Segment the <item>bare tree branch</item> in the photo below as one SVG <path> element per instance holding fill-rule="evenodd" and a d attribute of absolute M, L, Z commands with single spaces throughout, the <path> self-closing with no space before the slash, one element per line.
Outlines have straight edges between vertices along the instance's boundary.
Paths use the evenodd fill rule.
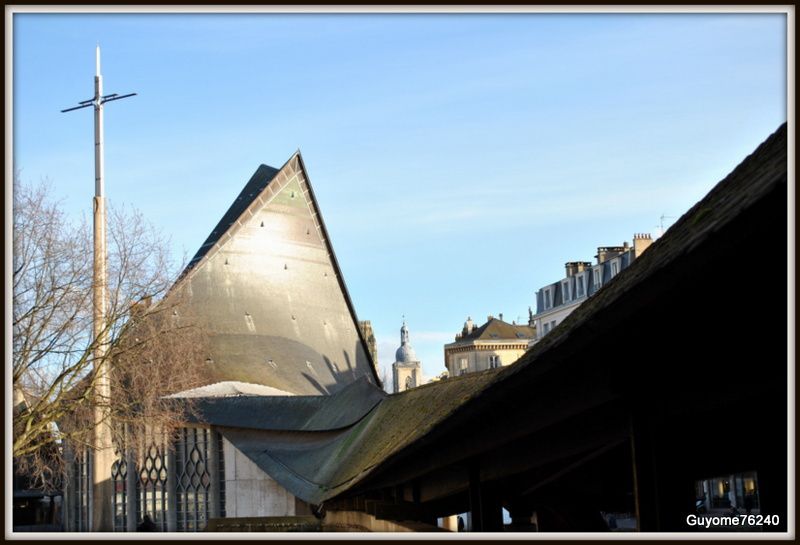
<path fill-rule="evenodd" d="M 108 311 L 103 333 L 95 339 L 92 335 L 92 235 L 86 221 L 70 222 L 52 196 L 52 185 L 46 181 L 36 184 L 21 183 L 15 176 L 13 231 L 13 386 L 26 401 L 15 408 L 13 427 L 13 453 L 19 469 L 30 473 L 44 489 L 57 486 L 57 477 L 63 473 L 65 440 L 76 448 L 90 447 L 97 422 L 94 407 L 98 404 L 106 405 L 115 430 L 126 429 L 133 437 L 148 428 L 169 429 L 184 421 L 186 408 L 167 401 L 162 396 L 202 384 L 204 337 L 192 317 L 184 312 L 178 294 L 162 299 L 174 281 L 175 273 L 181 269 L 171 261 L 168 241 L 134 209 L 108 207 L 107 291 Z M 110 363 L 111 399 L 98 399 L 94 387 L 97 380 L 95 354 L 98 342 L 105 342 L 105 357 Z"/>

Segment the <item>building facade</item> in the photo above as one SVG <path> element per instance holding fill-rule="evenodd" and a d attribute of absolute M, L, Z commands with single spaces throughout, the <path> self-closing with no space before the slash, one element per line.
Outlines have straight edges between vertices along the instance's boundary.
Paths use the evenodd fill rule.
<path fill-rule="evenodd" d="M 598 247 L 595 266 L 590 262 L 569 262 L 565 264 L 566 276 L 559 281 L 546 285 L 536 292 L 536 313 L 533 317 L 533 322 L 536 328 L 537 334 L 531 345 L 540 340 L 551 331 L 580 305 L 640 256 L 652 243 L 650 234 L 634 234 L 632 246 L 625 242 L 620 246 Z"/>
<path fill-rule="evenodd" d="M 409 331 L 404 320 L 401 330 L 401 344 L 396 353 L 395 361 L 392 365 L 393 375 L 393 392 L 398 393 L 413 388 L 422 384 L 422 374 L 421 365 L 410 342 Z"/>
<path fill-rule="evenodd" d="M 527 350 L 528 344 L 535 336 L 535 326 L 504 322 L 501 314 L 499 319 L 489 315 L 486 323 L 478 328 L 469 316 L 460 333 L 455 336 L 455 342 L 445 345 L 444 350 L 445 365 L 450 377 L 488 369 L 496 368 L 513 363 Z"/>
<path fill-rule="evenodd" d="M 358 321 L 360 331 L 366 344 L 374 365 L 378 365 L 377 343 L 373 328 L 370 320 Z"/>

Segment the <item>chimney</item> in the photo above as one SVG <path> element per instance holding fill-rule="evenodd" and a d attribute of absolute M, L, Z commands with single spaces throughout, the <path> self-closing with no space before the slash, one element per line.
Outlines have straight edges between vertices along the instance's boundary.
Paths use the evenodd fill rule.
<path fill-rule="evenodd" d="M 635 233 L 633 239 L 634 259 L 638 258 L 647 248 L 649 248 L 653 241 L 649 233 Z"/>
<path fill-rule="evenodd" d="M 591 267 L 591 262 L 568 262 L 565 264 L 566 274 L 567 277 L 571 277 L 584 271 Z"/>
<path fill-rule="evenodd" d="M 493 318 L 494 320 L 494 316 L 490 314 L 490 315 L 487 316 L 487 322 L 492 320 Z"/>
<path fill-rule="evenodd" d="M 503 318 L 503 313 L 499 313 L 499 320 L 501 320 L 502 322 Z"/>
<path fill-rule="evenodd" d="M 466 321 L 462 330 L 462 336 L 465 336 L 471 334 L 474 328 L 474 324 L 469 315 Z"/>
<path fill-rule="evenodd" d="M 598 252 L 596 256 L 597 264 L 600 264 L 619 255 L 625 251 L 625 247 L 619 246 L 612 247 L 598 247 Z"/>

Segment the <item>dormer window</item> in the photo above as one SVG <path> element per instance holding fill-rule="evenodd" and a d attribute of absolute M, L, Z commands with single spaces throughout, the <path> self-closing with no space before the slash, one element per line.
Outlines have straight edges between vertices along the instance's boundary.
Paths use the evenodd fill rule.
<path fill-rule="evenodd" d="M 581 274 L 576 277 L 576 282 L 575 287 L 576 289 L 575 298 L 580 298 L 584 296 L 585 292 L 585 280 L 586 278 L 584 274 Z"/>
<path fill-rule="evenodd" d="M 601 267 L 598 266 L 593 269 L 593 274 L 594 278 L 593 278 L 595 289 L 596 289 L 602 286 L 602 271 Z"/>
<path fill-rule="evenodd" d="M 563 303 L 564 302 L 565 303 L 569 301 L 571 299 L 570 294 L 570 287 L 569 282 L 570 281 L 566 280 L 562 282 Z"/>
<path fill-rule="evenodd" d="M 552 292 L 551 288 L 546 288 L 545 290 L 544 288 L 543 298 L 544 306 L 545 310 L 552 308 Z"/>
<path fill-rule="evenodd" d="M 611 276 L 612 278 L 616 276 L 619 272 L 619 260 L 617 259 L 613 259 L 610 265 L 611 269 Z"/>

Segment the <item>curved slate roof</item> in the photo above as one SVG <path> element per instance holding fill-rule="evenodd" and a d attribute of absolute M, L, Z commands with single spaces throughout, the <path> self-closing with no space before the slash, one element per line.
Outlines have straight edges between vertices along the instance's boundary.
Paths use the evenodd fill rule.
<path fill-rule="evenodd" d="M 384 392 L 362 377 L 333 395 L 301 396 L 245 395 L 222 397 L 208 397 L 197 400 L 194 405 L 195 421 L 206 423 L 217 426 L 239 427 L 257 430 L 310 431 L 328 431 L 352 426 L 362 418 L 387 396 Z"/>
<path fill-rule="evenodd" d="M 298 151 L 279 169 L 260 165 L 188 265 L 170 294 L 181 298 L 179 313 L 198 317 L 195 322 L 205 331 L 208 343 L 206 360 L 210 383 L 232 381 L 260 384 L 297 395 L 325 395 L 334 393 L 362 377 L 375 384 L 381 383 L 368 350 L 301 157 Z"/>
<path fill-rule="evenodd" d="M 273 167 L 261 164 L 201 246 L 187 265 L 181 276 L 193 268 L 220 239 L 223 234 L 231 227 L 248 207 L 268 185 L 280 170 Z"/>
<path fill-rule="evenodd" d="M 256 384 L 234 381 L 224 381 L 175 393 L 165 397 L 170 398 L 221 398 L 245 396 L 288 396 L 293 394 L 272 387 Z"/>
<path fill-rule="evenodd" d="M 383 398 L 360 419 L 345 428 L 312 431 L 308 429 L 290 431 L 284 423 L 273 425 L 271 430 L 261 426 L 257 429 L 243 426 L 217 427 L 223 436 L 268 474 L 294 495 L 309 503 L 318 504 L 346 490 L 391 456 L 419 440 L 490 383 L 496 374 L 496 369 L 450 379 L 411 389 Z M 289 406 L 293 398 L 268 398 L 263 400 L 265 407 Z M 336 395 L 325 398 L 333 399 Z"/>

